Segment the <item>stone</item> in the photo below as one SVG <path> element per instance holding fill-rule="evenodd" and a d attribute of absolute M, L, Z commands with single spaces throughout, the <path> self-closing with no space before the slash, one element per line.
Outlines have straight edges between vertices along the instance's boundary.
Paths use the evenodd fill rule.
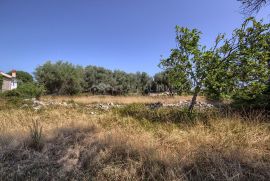
<path fill-rule="evenodd" d="M 155 103 L 149 104 L 149 107 L 152 109 L 156 109 L 164 106 L 163 105 L 161 102 L 159 102 Z"/>
<path fill-rule="evenodd" d="M 28 104 L 24 104 L 19 108 L 28 108 L 29 107 Z"/>
<path fill-rule="evenodd" d="M 114 106 L 114 104 L 115 103 L 111 102 L 107 104 L 110 106 Z"/>

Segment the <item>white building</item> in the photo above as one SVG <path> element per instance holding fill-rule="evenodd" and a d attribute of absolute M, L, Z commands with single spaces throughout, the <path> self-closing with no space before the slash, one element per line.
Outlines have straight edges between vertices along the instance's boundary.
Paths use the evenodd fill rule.
<path fill-rule="evenodd" d="M 0 76 L 1 74 L 3 78 L 2 89 L 1 87 L 1 92 L 5 92 L 6 91 L 16 89 L 17 87 L 16 71 L 14 69 L 12 72 L 12 75 L 7 74 L 1 71 L 0 72 Z"/>

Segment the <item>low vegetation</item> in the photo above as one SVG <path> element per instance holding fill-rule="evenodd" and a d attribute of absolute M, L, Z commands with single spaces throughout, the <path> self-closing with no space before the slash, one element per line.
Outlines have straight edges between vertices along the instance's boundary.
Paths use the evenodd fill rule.
<path fill-rule="evenodd" d="M 0 109 L 0 160 L 1 180 L 53 180 L 139 180 L 270 180 L 270 150 L 270 125 L 267 118 L 259 112 L 240 114 L 229 112 L 218 117 L 212 115 L 208 112 L 200 111 L 198 115 L 208 115 L 206 123 L 205 117 L 197 116 L 190 125 L 187 118 L 184 122 L 179 120 L 187 113 L 183 110 L 159 108 L 151 109 L 143 104 L 128 105 L 123 107 L 105 111 L 97 111 L 82 104 L 78 107 L 49 107 L 36 111 L 30 108 L 23 108 L 14 107 L 7 109 Z M 2 106 L 8 102 L 1 101 Z M 250 113 L 253 117 L 248 119 Z M 97 114 L 91 114 L 94 110 Z"/>
<path fill-rule="evenodd" d="M 1 94 L 0 95 L 8 99 L 16 99 L 31 98 L 35 98 L 39 99 L 44 93 L 45 91 L 44 87 L 35 83 L 24 83 L 20 85 L 19 85 L 17 89 L 12 89 L 14 90 L 4 92 Z"/>
<path fill-rule="evenodd" d="M 62 101 L 74 101 L 81 104 L 92 104 L 97 103 L 95 104 L 104 103 L 127 104 L 142 103 L 146 104 L 149 103 L 154 103 L 158 102 L 171 104 L 175 103 L 179 103 L 180 101 L 191 100 L 192 96 L 176 96 L 172 97 L 164 96 L 142 96 L 138 95 L 130 96 L 115 96 L 101 95 L 91 96 L 87 95 L 85 96 L 81 95 L 73 96 L 51 96 L 47 95 L 49 96 L 43 96 L 42 99 L 45 100 L 53 100 L 61 102 Z M 205 97 L 200 96 L 199 98 L 198 96 L 198 101 L 205 101 Z"/>

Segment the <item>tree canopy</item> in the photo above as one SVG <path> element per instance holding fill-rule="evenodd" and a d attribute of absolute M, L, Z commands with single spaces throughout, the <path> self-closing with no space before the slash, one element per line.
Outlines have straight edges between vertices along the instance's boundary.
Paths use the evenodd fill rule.
<path fill-rule="evenodd" d="M 17 71 L 16 72 L 16 78 L 18 82 L 18 84 L 28 83 L 32 83 L 33 81 L 33 77 L 30 73 L 23 71 L 19 71 L 21 70 Z M 7 73 L 11 75 L 12 74 L 11 70 L 10 72 Z"/>
<path fill-rule="evenodd" d="M 40 84 L 44 85 L 47 91 L 47 93 L 52 94 L 63 94 L 72 95 L 81 92 L 82 88 L 83 80 L 83 71 L 82 67 L 78 66 L 76 66 L 67 62 L 65 62 L 59 61 L 55 63 L 52 63 L 49 61 L 42 65 L 36 68 L 35 75 L 36 79 Z"/>
<path fill-rule="evenodd" d="M 65 94 L 69 95 L 76 94 L 81 92 L 95 94 L 123 95 L 128 93 L 145 94 L 152 92 L 166 91 L 170 87 L 170 83 L 164 78 L 165 74 L 161 73 L 154 76 L 155 77 L 159 76 L 160 80 L 155 80 L 145 72 L 129 73 L 123 72 L 125 71 L 115 70 L 113 71 L 102 67 L 92 66 L 88 66 L 84 67 L 78 66 L 73 65 L 67 62 L 59 61 L 55 63 L 48 62 L 38 67 L 35 72 L 35 77 L 38 83 L 44 85 L 46 89 L 48 94 Z M 157 89 L 154 85 L 159 87 L 163 87 L 163 89 Z"/>
<path fill-rule="evenodd" d="M 176 36 L 177 48 L 171 50 L 171 54 L 168 58 L 161 60 L 161 66 L 167 71 L 171 72 L 171 77 L 176 76 L 178 81 L 174 81 L 175 83 L 185 85 L 189 79 L 192 84 L 194 94 L 190 105 L 189 110 L 192 111 L 197 99 L 197 95 L 203 90 L 208 91 L 208 93 L 212 93 L 220 95 L 223 93 L 231 93 L 235 95 L 239 94 L 243 97 L 249 97 L 251 93 L 253 94 L 258 94 L 264 91 L 266 87 L 266 83 L 269 77 L 268 63 L 269 59 L 269 24 L 262 24 L 262 22 L 258 22 L 253 18 L 249 18 L 242 24 L 241 28 L 235 30 L 230 38 L 226 38 L 224 34 L 219 34 L 216 39 L 213 47 L 207 49 L 206 46 L 200 45 L 201 32 L 196 29 L 190 29 L 183 27 L 176 26 Z"/>
<path fill-rule="evenodd" d="M 257 13 L 260 9 L 268 4 L 269 4 L 270 0 L 237 0 L 240 1 L 242 4 L 242 13 L 249 15 L 254 14 L 252 13 Z"/>

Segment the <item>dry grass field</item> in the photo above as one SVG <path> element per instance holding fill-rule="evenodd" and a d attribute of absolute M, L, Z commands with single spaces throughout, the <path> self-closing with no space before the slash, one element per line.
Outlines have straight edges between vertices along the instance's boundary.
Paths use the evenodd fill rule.
<path fill-rule="evenodd" d="M 42 99 L 46 99 L 58 101 L 68 101 L 73 100 L 78 103 L 85 104 L 105 103 L 110 103 L 112 102 L 116 104 L 123 104 L 142 103 L 154 103 L 158 102 L 167 103 L 177 103 L 180 101 L 191 100 L 193 96 L 176 96 L 172 97 L 164 96 L 109 96 L 106 95 L 102 96 L 54 96 L 46 96 Z M 198 97 L 198 101 L 205 101 L 205 97 Z"/>
<path fill-rule="evenodd" d="M 20 108 L 16 106 L 8 106 L 5 101 L 1 99 L 0 106 L 0 180 L 270 180 L 270 125 L 260 113 L 252 112 L 253 116 L 230 115 L 219 117 L 208 117 L 207 121 L 202 117 L 191 123 L 175 120 L 168 120 L 167 113 L 177 114 L 170 110 L 160 110 L 156 113 L 152 110 L 147 112 L 147 108 L 140 108 L 146 110 L 139 116 L 135 106 L 105 111 L 95 110 L 83 106 L 77 107 L 49 107 L 36 111 L 30 108 Z M 87 104 L 97 102 L 112 102 L 116 99 L 121 103 L 127 104 L 132 103 L 157 101 L 155 98 L 143 97 L 102 97 L 89 98 L 73 97 L 61 97 L 53 98 L 61 101 L 71 99 L 79 103 Z M 158 101 L 175 101 L 170 98 L 163 98 Z M 150 121 L 148 113 L 154 115 Z M 91 115 L 93 111 L 97 112 Z"/>

